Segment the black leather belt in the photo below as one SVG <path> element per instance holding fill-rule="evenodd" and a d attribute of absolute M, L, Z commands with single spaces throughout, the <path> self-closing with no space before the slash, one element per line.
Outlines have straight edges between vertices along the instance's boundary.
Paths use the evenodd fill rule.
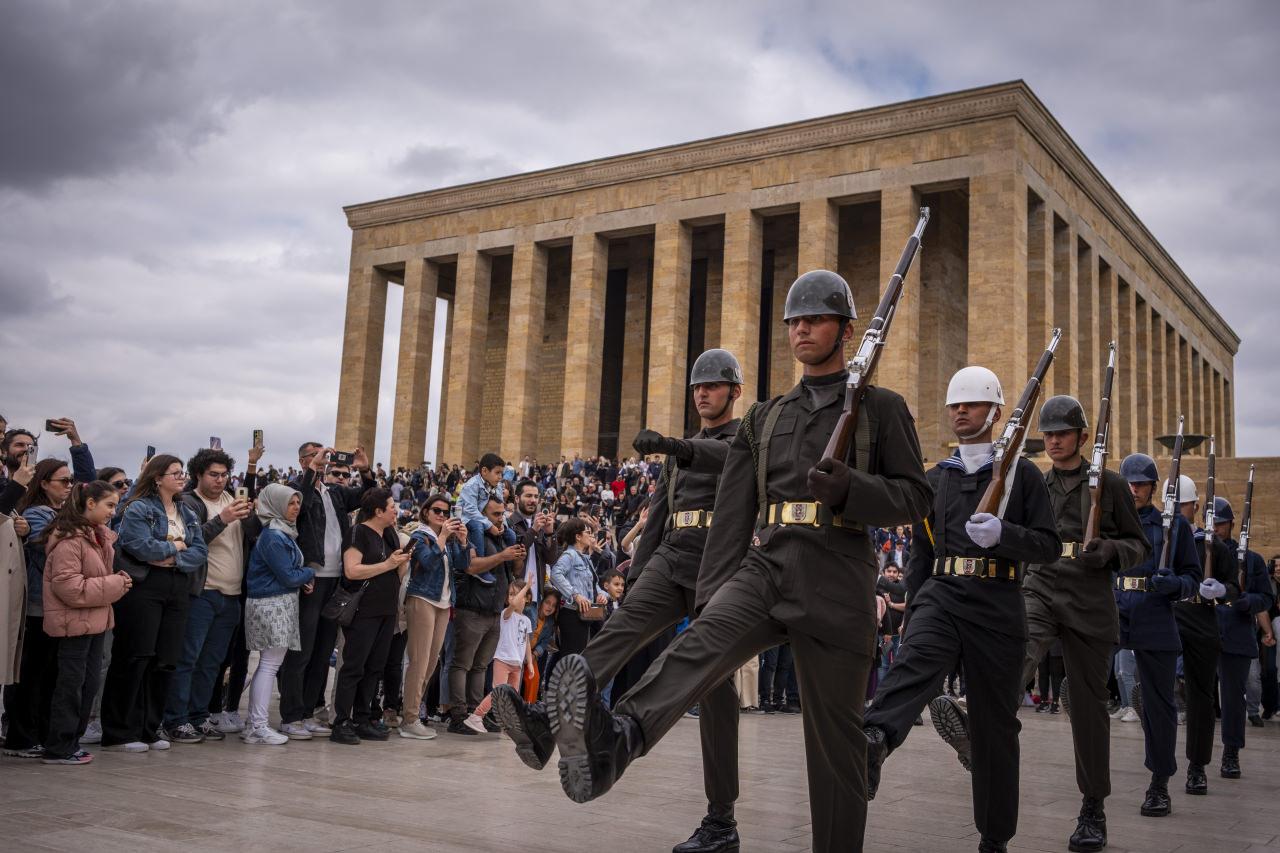
<path fill-rule="evenodd" d="M 1015 581 L 1017 577 L 1016 565 L 1007 561 L 990 558 L 947 557 L 939 559 L 935 565 L 933 576 L 943 576 L 974 577 L 997 580 Z"/>
<path fill-rule="evenodd" d="M 1218 599 L 1207 599 L 1197 594 L 1185 599 L 1187 603 L 1200 605 L 1217 606 L 1219 601 Z"/>

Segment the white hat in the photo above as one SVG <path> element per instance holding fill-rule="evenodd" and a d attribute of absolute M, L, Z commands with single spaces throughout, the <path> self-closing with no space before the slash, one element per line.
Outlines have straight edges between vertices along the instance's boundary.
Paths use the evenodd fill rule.
<path fill-rule="evenodd" d="M 950 405 L 964 403 L 989 402 L 1001 405 L 1005 403 L 999 379 L 993 371 L 981 366 L 967 366 L 956 372 L 951 379 L 948 386 L 945 404 Z"/>
<path fill-rule="evenodd" d="M 1188 475 L 1180 475 L 1179 478 L 1177 499 L 1179 503 L 1190 503 L 1198 501 L 1198 495 L 1194 481 Z M 1167 492 L 1169 484 L 1168 478 L 1163 483 L 1163 491 Z"/>

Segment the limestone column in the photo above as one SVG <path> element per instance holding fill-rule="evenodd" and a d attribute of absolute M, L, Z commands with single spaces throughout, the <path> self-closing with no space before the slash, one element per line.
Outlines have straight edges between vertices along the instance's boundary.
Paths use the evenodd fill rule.
<path fill-rule="evenodd" d="M 608 242 L 597 233 L 576 234 L 573 239 L 565 370 L 565 387 L 563 399 L 562 454 L 571 458 L 577 452 L 585 458 L 596 455 L 599 435 L 600 391 L 602 372 L 605 301 L 608 260 Z"/>
<path fill-rule="evenodd" d="M 1096 308 L 1098 318 L 1095 350 L 1098 402 L 1100 402 L 1107 364 L 1109 342 L 1117 338 L 1118 317 L 1116 276 L 1110 266 L 1099 259 Z M 1119 409 L 1117 376 L 1112 393 L 1112 439 L 1117 438 L 1123 430 L 1118 426 L 1122 416 Z M 1121 354 L 1118 348 L 1117 360 Z"/>
<path fill-rule="evenodd" d="M 896 310 L 888 343 L 882 354 L 874 381 L 901 394 L 916 417 L 933 417 L 938 413 L 920 413 L 919 373 L 921 320 L 924 297 L 920 284 L 921 256 L 913 264 L 904 284 L 904 291 Z M 919 216 L 920 196 L 912 185 L 882 188 L 881 199 L 880 281 L 886 284 L 893 274 L 907 240 L 915 228 Z M 876 306 L 865 306 L 865 316 L 869 318 Z M 927 245 L 921 252 L 928 252 Z"/>
<path fill-rule="evenodd" d="M 491 278 L 491 257 L 470 247 L 458 254 L 450 360 L 446 374 L 449 386 L 446 412 L 439 428 L 446 433 L 444 445 L 444 458 L 451 463 L 470 467 L 477 461 L 480 453 L 479 441 Z"/>
<path fill-rule="evenodd" d="M 1223 385 L 1223 414 L 1225 421 L 1223 435 L 1225 440 L 1224 455 L 1229 456 L 1235 456 L 1235 442 L 1236 424 L 1234 416 L 1234 382 L 1224 376 Z"/>
<path fill-rule="evenodd" d="M 630 444 L 643 425 L 646 389 L 645 363 L 646 359 L 649 286 L 652 262 L 653 240 L 648 236 L 630 237 L 628 248 L 628 267 L 625 316 L 626 333 L 623 344 L 622 382 L 624 391 L 619 424 L 619 456 L 628 456 L 635 452 Z"/>
<path fill-rule="evenodd" d="M 683 222 L 658 222 L 655 228 L 654 260 L 649 343 L 648 400 L 646 408 L 646 426 L 665 435 L 683 436 L 687 369 L 687 352 L 692 241 L 691 228 Z"/>
<path fill-rule="evenodd" d="M 733 354 L 738 360 L 743 372 L 743 392 L 735 407 L 735 414 L 740 417 L 757 398 L 761 301 L 762 219 L 750 209 L 727 212 L 725 222 L 723 294 L 719 335 L 720 346 Z"/>
<path fill-rule="evenodd" d="M 360 444 L 373 459 L 385 323 L 387 284 L 386 274 L 371 266 L 350 269 L 348 288 L 335 436 L 335 446 L 346 451 Z"/>
<path fill-rule="evenodd" d="M 1067 394 L 1081 398 L 1078 369 L 1080 344 L 1078 260 L 1075 229 L 1068 223 L 1058 220 L 1054 224 L 1053 242 L 1054 252 L 1053 325 L 1062 329 L 1063 336 L 1057 349 L 1052 370 L 1053 382 L 1051 386 L 1053 394 Z"/>
<path fill-rule="evenodd" d="M 1192 367 L 1192 355 L 1190 341 L 1177 333 L 1179 358 L 1178 362 L 1180 389 L 1180 411 L 1184 414 L 1186 421 L 1186 431 L 1190 432 L 1197 431 L 1199 427 L 1196 415 L 1197 402 L 1194 396 L 1194 373 Z"/>
<path fill-rule="evenodd" d="M 1028 354 L 1034 349 L 1037 360 L 1047 338 L 1037 329 L 1030 329 L 1031 292 L 1040 287 L 1040 325 L 1044 316 L 1044 274 L 1037 276 L 1028 267 L 1038 256 L 1044 264 L 1043 246 L 1036 255 L 1028 242 L 1028 194 L 1025 179 L 1013 171 L 972 177 L 969 181 L 969 222 L 967 363 L 986 366 L 997 374 L 1004 388 L 1007 401 L 1016 400 L 1029 376 Z M 906 234 L 899 239 L 882 232 L 882 242 L 896 247 L 886 251 L 900 252 Z M 896 327 L 888 349 L 895 349 L 903 342 Z M 941 413 L 917 413 L 917 417 L 941 417 Z"/>
<path fill-rule="evenodd" d="M 443 461 L 454 462 L 444 457 L 446 431 L 445 427 L 448 401 L 449 378 L 450 374 L 449 365 L 451 365 L 454 310 L 454 304 L 453 300 L 446 300 L 446 330 L 443 357 L 442 381 L 440 391 L 441 396 L 438 411 L 437 443 L 434 462 L 437 466 Z"/>
<path fill-rule="evenodd" d="M 1017 382 L 1025 383 L 1033 366 L 1037 363 L 1050 336 L 1050 331 L 1054 324 L 1054 273 L 1053 252 L 1054 240 L 1053 215 L 1047 204 L 1036 196 L 1028 199 L 1026 255 L 1027 301 L 1027 331 L 1025 337 L 1026 362 L 1018 372 L 1024 374 Z M 1049 372 L 1041 397 L 1047 398 L 1055 392 L 1053 372 Z M 1009 381 L 1001 377 L 1007 388 L 1011 387 Z M 975 317 L 971 306 L 970 318 Z M 970 335 L 977 331 L 971 327 Z M 978 296 L 971 293 L 971 300 Z"/>
<path fill-rule="evenodd" d="M 500 452 L 507 460 L 520 460 L 526 455 L 535 456 L 537 450 L 536 437 L 540 398 L 539 354 L 542 350 L 547 284 L 547 255 L 545 247 L 531 241 L 517 243 L 513 253 L 508 335 L 507 339 L 503 415 L 501 429 Z"/>
<path fill-rule="evenodd" d="M 1207 433 L 1215 436 L 1219 434 L 1218 405 L 1219 398 L 1216 372 L 1206 361 L 1205 392 L 1205 401 L 1208 409 L 1206 423 Z"/>
<path fill-rule="evenodd" d="M 395 404 L 393 415 L 391 467 L 416 467 L 424 461 L 438 286 L 438 266 L 421 258 L 412 258 L 406 262 Z"/>
<path fill-rule="evenodd" d="M 1166 373 L 1165 386 L 1165 398 L 1167 402 L 1165 421 L 1165 431 L 1171 434 L 1175 432 L 1179 414 L 1185 414 L 1181 405 L 1181 355 L 1179 349 L 1179 336 L 1170 324 L 1165 323 L 1163 327 L 1166 340 L 1163 365 Z"/>
<path fill-rule="evenodd" d="M 1100 400 L 1101 379 L 1096 364 L 1099 317 L 1096 305 L 1097 297 L 1098 259 L 1096 254 L 1088 244 L 1079 239 L 1077 246 L 1078 346 L 1076 350 L 1077 364 L 1077 385 L 1080 399 L 1086 411 L 1096 411 Z"/>
<path fill-rule="evenodd" d="M 1132 351 L 1135 365 L 1135 431 L 1132 435 L 1131 447 L 1150 453 L 1155 432 L 1156 413 L 1158 402 L 1155 396 L 1159 371 L 1153 368 L 1157 352 L 1157 343 L 1154 335 L 1153 313 L 1145 301 L 1136 296 L 1136 288 L 1132 288 L 1135 292 L 1136 344 Z"/>
<path fill-rule="evenodd" d="M 1113 333 L 1117 346 L 1117 366 L 1113 392 L 1113 405 L 1119 404 L 1115 414 L 1114 448 L 1138 448 L 1138 375 L 1137 350 L 1138 332 L 1133 290 L 1116 276 L 1117 286 L 1116 316 L 1117 325 Z"/>
<path fill-rule="evenodd" d="M 801 200 L 798 227 L 797 276 L 815 269 L 837 271 L 839 242 L 839 210 L 828 198 Z M 792 358 L 793 381 L 787 388 L 801 377 L 804 366 Z M 854 306 L 865 312 L 874 310 L 874 306 Z M 903 244 L 910 232 L 903 235 Z M 882 234 L 882 248 L 885 243 Z M 788 288 L 791 282 L 785 282 Z"/>
<path fill-rule="evenodd" d="M 1192 431 L 1208 435 L 1212 431 L 1206 416 L 1203 369 L 1203 362 L 1198 351 L 1193 349 L 1189 346 L 1189 363 L 1191 383 L 1191 417 L 1195 425 Z M 1202 445 L 1196 450 L 1197 455 L 1204 455 L 1207 445 Z"/>

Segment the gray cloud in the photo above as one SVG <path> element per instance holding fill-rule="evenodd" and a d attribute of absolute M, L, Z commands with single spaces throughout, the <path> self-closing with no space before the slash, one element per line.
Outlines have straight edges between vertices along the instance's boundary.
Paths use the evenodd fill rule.
<path fill-rule="evenodd" d="M 0 409 L 16 421 L 35 422 L 55 410 L 81 419 L 102 463 L 130 463 L 146 443 L 188 452 L 216 433 L 238 448 L 254 426 L 267 430 L 270 459 L 284 464 L 301 440 L 332 438 L 350 240 L 341 205 L 1015 78 L 1024 78 L 1244 339 L 1237 367 L 1240 451 L 1270 454 L 1280 441 L 1280 400 L 1271 366 L 1279 358 L 1269 250 L 1280 221 L 1280 169 L 1275 168 L 1278 7 L 1263 2 L 1181 8 L 1154 16 L 1145 8 L 1090 1 L 1045 10 L 984 3 L 883 12 L 836 3 L 556 4 L 274 2 L 229 4 L 33 1 L 7 5 L 0 28 L 5 134 L 0 135 L 0 340 L 8 353 L 38 344 L 44 357 L 36 374 L 13 358 L 0 359 Z M 393 390 L 395 351 L 384 353 L 383 399 Z M 390 407 L 380 417 L 379 456 L 388 448 Z"/>

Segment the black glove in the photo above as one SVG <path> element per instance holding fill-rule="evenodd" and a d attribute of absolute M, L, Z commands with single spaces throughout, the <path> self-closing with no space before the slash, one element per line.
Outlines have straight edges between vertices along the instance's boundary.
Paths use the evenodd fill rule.
<path fill-rule="evenodd" d="M 641 455 L 662 454 L 674 456 L 681 461 L 689 461 L 692 457 L 691 449 L 687 442 L 680 439 L 664 437 L 658 432 L 643 428 L 634 439 L 633 446 Z"/>
<path fill-rule="evenodd" d="M 839 513 L 847 500 L 851 478 L 850 469 L 843 463 L 829 457 L 821 460 L 808 472 L 807 480 L 810 490 L 814 497 L 834 513 Z"/>
<path fill-rule="evenodd" d="M 1231 605 L 1232 609 L 1240 613 L 1249 614 L 1251 611 L 1251 603 L 1245 594 L 1241 594 Z"/>
<path fill-rule="evenodd" d="M 1151 591 L 1159 595 L 1170 596 L 1181 593 L 1181 583 L 1176 574 L 1168 568 L 1157 571 L 1148 581 L 1148 586 Z"/>
<path fill-rule="evenodd" d="M 1099 538 L 1095 538 L 1086 544 L 1076 559 L 1077 563 L 1087 569 L 1094 570 L 1108 569 L 1117 555 L 1116 545 L 1111 541 Z"/>

